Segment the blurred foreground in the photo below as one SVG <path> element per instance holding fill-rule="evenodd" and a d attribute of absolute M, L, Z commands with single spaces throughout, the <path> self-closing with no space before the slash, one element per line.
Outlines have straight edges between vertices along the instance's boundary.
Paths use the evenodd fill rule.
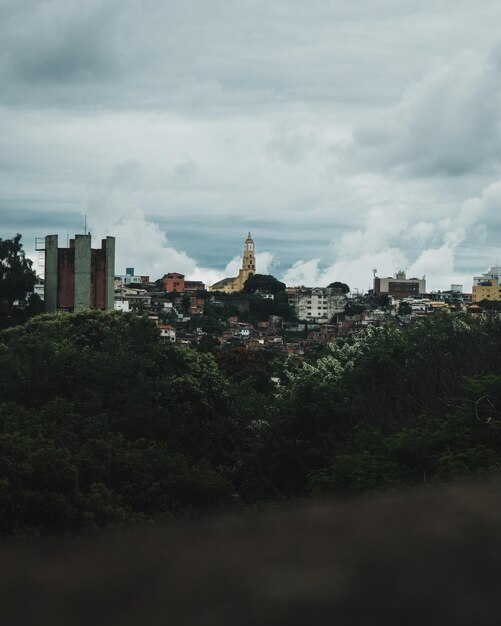
<path fill-rule="evenodd" d="M 121 625 L 249 625 L 396 624 L 408 626 L 420 624 L 499 624 L 499 587 L 501 580 L 501 481 L 484 484 L 458 485 L 359 498 L 348 501 L 305 506 L 242 517 L 229 517 L 188 524 L 176 524 L 130 532 L 102 533 L 76 541 L 4 547 L 0 560 L 0 622 L 5 625 L 34 624 L 38 626 Z"/>

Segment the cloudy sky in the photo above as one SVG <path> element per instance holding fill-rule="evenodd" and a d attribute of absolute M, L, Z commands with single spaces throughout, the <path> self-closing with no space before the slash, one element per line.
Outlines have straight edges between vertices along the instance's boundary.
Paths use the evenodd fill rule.
<path fill-rule="evenodd" d="M 495 0 L 61 0 L 0 0 L 0 238 L 22 232 L 26 250 L 32 255 L 34 237 L 57 232 L 65 244 L 68 233 L 83 232 L 84 219 L 95 238 L 110 234 L 117 238 L 117 274 L 130 266 L 154 279 L 171 270 L 210 282 L 235 272 L 247 232 L 252 231 L 258 252 L 258 271 L 282 278 L 289 284 L 324 285 L 339 279 L 362 291 L 370 288 L 373 268 L 386 277 L 403 268 L 411 276 L 426 275 L 430 289 L 448 289 L 451 283 L 461 283 L 470 291 L 472 276 L 487 271 L 501 256 L 501 2 Z"/>

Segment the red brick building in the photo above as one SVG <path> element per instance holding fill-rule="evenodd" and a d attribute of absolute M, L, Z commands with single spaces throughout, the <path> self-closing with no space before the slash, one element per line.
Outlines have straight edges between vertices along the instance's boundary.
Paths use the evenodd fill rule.
<path fill-rule="evenodd" d="M 175 292 L 184 293 L 185 289 L 185 275 L 173 272 L 175 273 L 169 273 L 164 275 L 162 279 L 162 284 L 164 291 L 171 292 Z"/>

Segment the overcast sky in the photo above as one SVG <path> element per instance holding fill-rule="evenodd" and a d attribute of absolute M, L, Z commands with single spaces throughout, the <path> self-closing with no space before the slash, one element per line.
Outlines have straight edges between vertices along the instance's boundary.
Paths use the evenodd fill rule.
<path fill-rule="evenodd" d="M 0 0 L 0 238 L 22 232 L 26 250 L 32 254 L 34 237 L 58 232 L 64 245 L 68 233 L 83 232 L 85 215 L 94 238 L 109 234 L 117 237 L 117 274 L 131 266 L 154 279 L 172 270 L 210 282 L 236 272 L 247 231 L 252 231 L 258 252 L 257 271 L 284 279 L 290 285 L 322 286 L 339 279 L 362 291 L 370 288 L 373 268 L 385 277 L 403 268 L 411 276 L 425 276 L 430 289 L 447 289 L 456 282 L 471 290 L 472 276 L 484 272 L 501 258 L 501 2 L 494 0 L 81 0 Z"/>

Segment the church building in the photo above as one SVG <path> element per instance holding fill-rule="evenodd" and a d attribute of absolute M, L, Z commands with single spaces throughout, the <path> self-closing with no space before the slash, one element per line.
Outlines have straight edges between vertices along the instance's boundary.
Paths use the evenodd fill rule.
<path fill-rule="evenodd" d="M 247 279 L 256 273 L 255 264 L 255 252 L 254 243 L 250 231 L 244 243 L 244 251 L 242 261 L 242 266 L 237 277 L 225 278 L 209 287 L 209 291 L 219 291 L 227 293 L 235 293 L 242 290 Z"/>

